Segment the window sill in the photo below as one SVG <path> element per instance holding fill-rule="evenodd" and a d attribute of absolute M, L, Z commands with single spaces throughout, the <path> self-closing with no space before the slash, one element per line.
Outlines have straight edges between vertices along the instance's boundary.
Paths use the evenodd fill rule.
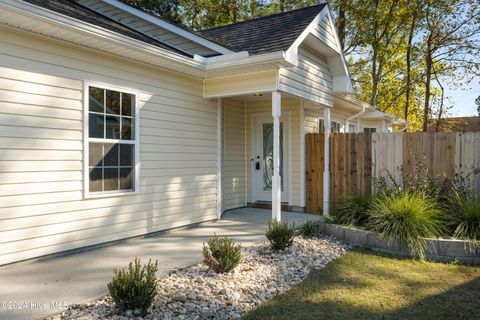
<path fill-rule="evenodd" d="M 139 190 L 134 190 L 136 191 L 123 191 L 105 192 L 85 193 L 84 195 L 84 199 L 89 199 L 104 198 L 123 197 L 131 195 L 137 195 L 139 194 Z"/>

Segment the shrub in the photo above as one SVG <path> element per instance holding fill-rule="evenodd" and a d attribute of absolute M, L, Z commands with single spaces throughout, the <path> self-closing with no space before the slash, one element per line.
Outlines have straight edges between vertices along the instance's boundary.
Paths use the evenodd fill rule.
<path fill-rule="evenodd" d="M 325 223 L 331 224 L 335 224 L 337 223 L 337 219 L 336 216 L 332 215 L 324 215 L 324 219 Z"/>
<path fill-rule="evenodd" d="M 128 309 L 133 310 L 140 309 L 144 315 L 154 300 L 156 289 L 156 278 L 155 274 L 158 269 L 158 260 L 154 263 L 150 260 L 146 265 L 142 266 L 138 257 L 134 261 L 129 263 L 128 269 L 114 270 L 114 276 L 111 282 L 107 286 L 110 294 L 113 300 L 120 309 L 120 310 L 124 311 Z"/>
<path fill-rule="evenodd" d="M 453 236 L 460 239 L 480 241 L 480 198 L 478 194 L 474 193 L 468 193 L 453 191 L 449 199 L 448 219 L 453 230 Z"/>
<path fill-rule="evenodd" d="M 293 242 L 295 234 L 295 228 L 294 224 L 289 225 L 287 222 L 282 222 L 275 220 L 270 220 L 266 234 L 267 239 L 270 241 L 272 249 L 276 251 L 280 250 L 284 250 L 285 248 L 290 246 Z"/>
<path fill-rule="evenodd" d="M 354 193 L 346 196 L 344 200 L 338 203 L 335 207 L 334 213 L 336 220 L 339 224 L 348 225 L 355 225 L 360 226 L 365 225 L 368 219 L 368 212 L 371 206 L 371 196 L 367 195 L 358 194 Z"/>
<path fill-rule="evenodd" d="M 406 243 L 411 252 L 418 255 L 423 258 L 426 245 L 426 240 L 423 238 L 435 237 L 441 234 L 444 229 L 444 221 L 442 220 L 441 211 L 434 199 L 428 198 L 421 194 L 402 191 L 378 196 L 373 199 L 369 215 L 368 227 L 373 231 L 380 233 L 380 235 L 388 238 L 392 238 L 398 236 Z"/>
<path fill-rule="evenodd" d="M 217 273 L 227 273 L 234 269 L 241 261 L 242 256 L 241 253 L 241 246 L 234 243 L 232 239 L 228 238 L 229 237 L 220 238 L 215 235 L 215 236 L 208 241 L 208 246 L 204 245 L 203 251 L 204 263 Z"/>
<path fill-rule="evenodd" d="M 314 236 L 318 234 L 320 230 L 318 225 L 312 221 L 306 221 L 302 226 L 299 231 L 299 234 L 305 237 L 310 237 Z"/>
<path fill-rule="evenodd" d="M 445 195 L 448 194 L 454 184 L 443 175 L 432 176 L 425 162 L 425 157 L 415 156 L 415 167 L 413 172 L 407 172 L 403 166 L 401 169 L 401 177 L 402 183 L 399 182 L 390 171 L 385 170 L 385 175 L 377 178 L 373 178 L 373 184 L 375 192 L 379 194 L 403 192 L 416 193 L 424 195 L 426 197 L 433 198 L 443 203 L 445 202 Z"/>

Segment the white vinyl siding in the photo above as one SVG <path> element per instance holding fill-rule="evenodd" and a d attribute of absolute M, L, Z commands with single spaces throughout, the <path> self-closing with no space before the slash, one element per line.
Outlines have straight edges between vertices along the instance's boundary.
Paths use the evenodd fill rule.
<path fill-rule="evenodd" d="M 314 36 L 333 49 L 340 53 L 342 49 L 338 45 L 336 38 L 336 31 L 333 23 L 328 14 L 324 14 L 319 24 L 315 25 L 314 29 L 311 32 Z"/>
<path fill-rule="evenodd" d="M 216 218 L 216 103 L 202 98 L 202 82 L 191 78 L 78 48 L 0 28 L 0 265 L 29 258 L 125 238 Z M 83 81 L 93 81 L 139 90 L 140 128 L 140 174 L 139 193 L 120 197 L 84 199 L 83 191 Z"/>
<path fill-rule="evenodd" d="M 300 47 L 298 54 L 298 66 L 280 69 L 278 84 L 280 90 L 290 93 L 316 103 L 331 107 L 333 106 L 332 76 L 328 68 L 327 63 L 321 56 L 311 51 L 306 48 Z"/>
<path fill-rule="evenodd" d="M 225 99 L 223 109 L 223 122 L 222 126 L 223 130 L 223 148 L 222 157 L 223 163 L 222 167 L 223 175 L 223 206 L 225 210 L 246 206 L 247 201 L 246 196 L 247 190 L 246 179 L 247 160 L 245 154 L 246 149 L 245 114 L 244 102 L 236 101 Z"/>

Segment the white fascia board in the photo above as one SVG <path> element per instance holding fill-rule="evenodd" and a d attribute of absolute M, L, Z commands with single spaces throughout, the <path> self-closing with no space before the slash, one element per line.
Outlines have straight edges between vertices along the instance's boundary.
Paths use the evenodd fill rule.
<path fill-rule="evenodd" d="M 269 53 L 250 56 L 248 55 L 241 55 L 237 56 L 233 54 L 230 59 L 224 60 L 215 60 L 215 57 L 205 59 L 206 67 L 207 71 L 216 69 L 236 67 L 244 65 L 251 65 L 267 63 L 273 63 L 277 62 L 285 64 L 290 64 L 286 60 L 285 51 L 279 51 L 277 52 Z"/>
<path fill-rule="evenodd" d="M 238 52 L 221 55 L 207 58 L 200 55 L 194 55 L 194 60 L 195 60 L 202 63 L 212 63 L 224 61 L 228 61 L 232 60 L 248 58 L 250 54 L 246 51 L 240 51 L 242 52 Z"/>
<path fill-rule="evenodd" d="M 0 0 L 0 7 L 29 17 L 41 21 L 60 26 L 62 28 L 68 29 L 85 34 L 94 38 L 99 38 L 105 41 L 131 48 L 134 50 L 142 52 L 175 62 L 190 66 L 190 67 L 204 69 L 204 64 L 187 57 L 175 53 L 167 50 L 120 34 L 70 17 L 37 6 L 26 2 L 14 0 Z"/>
<path fill-rule="evenodd" d="M 224 54 L 232 53 L 233 51 L 226 48 L 204 38 L 186 30 L 151 15 L 121 2 L 116 0 L 103 0 L 103 2 L 107 3 L 115 7 L 131 14 L 141 19 L 156 25 L 160 27 L 192 41 L 219 53 Z"/>

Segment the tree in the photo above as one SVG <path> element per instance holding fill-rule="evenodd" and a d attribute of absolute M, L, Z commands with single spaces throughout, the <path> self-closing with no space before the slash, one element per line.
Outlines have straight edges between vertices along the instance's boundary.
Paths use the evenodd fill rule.
<path fill-rule="evenodd" d="M 477 38 L 480 31 L 480 8 L 476 0 L 426 0 L 425 28 L 423 39 L 425 44 L 423 48 L 425 89 L 422 130 L 427 131 L 431 110 L 432 79 L 435 78 L 441 88 L 439 78 L 448 77 L 451 85 L 469 83 L 475 75 L 480 75 L 480 44 Z"/>

